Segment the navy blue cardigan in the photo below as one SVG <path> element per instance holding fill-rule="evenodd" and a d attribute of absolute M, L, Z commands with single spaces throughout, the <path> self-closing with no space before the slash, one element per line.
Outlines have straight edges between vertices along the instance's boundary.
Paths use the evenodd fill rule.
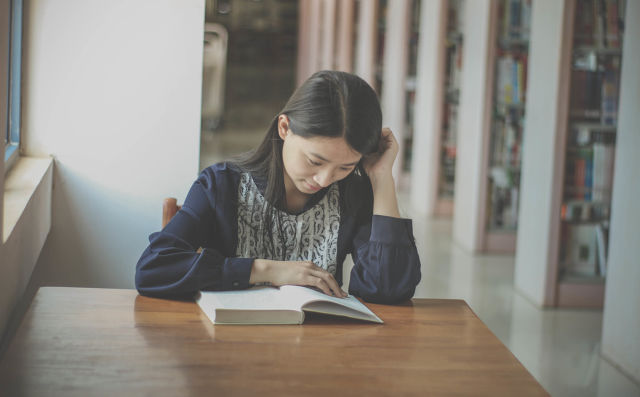
<path fill-rule="evenodd" d="M 135 284 L 140 294 L 159 297 L 180 298 L 192 296 L 199 290 L 236 290 L 250 287 L 249 278 L 254 258 L 240 258 L 235 256 L 238 241 L 237 230 L 237 197 L 241 171 L 227 163 L 219 163 L 205 169 L 192 186 L 181 209 L 162 231 L 151 234 L 149 238 L 150 244 L 144 251 L 136 267 Z M 336 280 L 342 285 L 342 265 L 347 254 L 351 252 L 354 263 L 350 278 L 349 292 L 368 301 L 378 303 L 395 303 L 411 298 L 421 277 L 420 263 L 412 231 L 412 220 L 373 215 L 370 223 L 357 224 L 355 215 L 342 212 L 339 229 Z M 312 197 L 302 211 L 309 209 L 322 198 L 327 189 L 323 189 Z M 263 184 L 256 182 L 263 193 Z"/>

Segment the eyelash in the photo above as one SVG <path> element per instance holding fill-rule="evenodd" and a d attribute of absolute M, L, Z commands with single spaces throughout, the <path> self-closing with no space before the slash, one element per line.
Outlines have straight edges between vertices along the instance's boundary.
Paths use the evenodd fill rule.
<path fill-rule="evenodd" d="M 316 162 L 310 159 L 308 159 L 309 163 L 314 166 L 318 166 L 322 165 L 322 163 Z M 352 167 L 341 167 L 339 168 L 343 171 L 350 171 L 354 168 Z"/>

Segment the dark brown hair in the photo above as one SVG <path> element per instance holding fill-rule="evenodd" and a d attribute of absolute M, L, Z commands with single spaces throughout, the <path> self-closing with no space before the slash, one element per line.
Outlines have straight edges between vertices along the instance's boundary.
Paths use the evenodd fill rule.
<path fill-rule="evenodd" d="M 336 71 L 321 71 L 315 73 L 294 92 L 282 110 L 273 120 L 261 144 L 254 150 L 244 154 L 233 162 L 240 168 L 266 181 L 265 198 L 274 207 L 284 209 L 286 205 L 286 197 L 284 185 L 282 151 L 283 142 L 278 133 L 278 119 L 280 115 L 287 115 L 290 129 L 294 134 L 304 137 L 344 137 L 349 146 L 364 156 L 376 151 L 380 140 L 382 124 L 382 116 L 379 101 L 373 89 L 361 78 L 352 74 Z M 342 200 L 341 210 L 356 213 L 360 217 L 371 217 L 373 203 L 370 181 L 364 170 L 361 160 L 350 174 L 342 180 L 344 196 Z"/>

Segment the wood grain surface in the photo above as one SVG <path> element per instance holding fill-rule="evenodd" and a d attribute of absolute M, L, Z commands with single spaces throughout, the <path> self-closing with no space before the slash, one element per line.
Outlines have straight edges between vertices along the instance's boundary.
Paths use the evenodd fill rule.
<path fill-rule="evenodd" d="M 86 396 L 95 395 L 175 396 L 234 395 L 286 396 L 291 395 L 356 395 L 360 396 L 445 395 L 475 396 L 518 395 L 547 395 L 545 391 L 509 351 L 476 316 L 463 300 L 419 299 L 397 306 L 367 304 L 386 324 L 373 324 L 308 314 L 304 325 L 237 326 L 233 325 L 213 325 L 193 302 L 156 299 L 140 296 L 133 290 L 94 289 L 45 287 L 40 289 L 0 364 L 0 394 L 13 396 L 34 395 Z"/>

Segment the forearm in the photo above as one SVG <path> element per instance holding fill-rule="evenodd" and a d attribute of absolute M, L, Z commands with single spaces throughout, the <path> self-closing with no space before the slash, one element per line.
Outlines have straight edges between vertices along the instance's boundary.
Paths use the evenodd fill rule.
<path fill-rule="evenodd" d="M 251 270 L 249 281 L 250 284 L 255 284 L 267 282 L 270 282 L 270 278 L 269 271 L 272 261 L 265 259 L 254 259 Z"/>
<path fill-rule="evenodd" d="M 373 214 L 399 218 L 401 217 L 399 211 L 394 180 L 392 174 L 388 174 L 381 176 L 370 176 L 373 192 Z"/>

